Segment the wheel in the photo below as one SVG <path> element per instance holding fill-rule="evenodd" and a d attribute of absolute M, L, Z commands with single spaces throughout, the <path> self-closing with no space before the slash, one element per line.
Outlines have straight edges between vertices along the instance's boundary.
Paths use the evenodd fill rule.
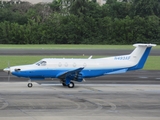
<path fill-rule="evenodd" d="M 30 88 L 34 85 L 32 83 L 28 83 L 28 87 Z"/>
<path fill-rule="evenodd" d="M 68 83 L 68 88 L 74 88 L 74 83 L 72 82 L 71 81 L 69 85 Z"/>
<path fill-rule="evenodd" d="M 62 83 L 63 86 L 68 86 L 64 83 Z"/>

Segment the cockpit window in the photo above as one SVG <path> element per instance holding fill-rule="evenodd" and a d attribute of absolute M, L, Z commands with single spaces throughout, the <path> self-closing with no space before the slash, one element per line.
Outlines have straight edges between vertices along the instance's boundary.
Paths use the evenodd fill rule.
<path fill-rule="evenodd" d="M 46 66 L 46 61 L 40 61 L 35 64 L 38 66 Z"/>

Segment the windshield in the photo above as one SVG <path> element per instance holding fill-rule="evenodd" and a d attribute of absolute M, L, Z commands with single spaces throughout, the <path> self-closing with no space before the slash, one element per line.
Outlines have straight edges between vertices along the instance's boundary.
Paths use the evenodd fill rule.
<path fill-rule="evenodd" d="M 46 66 L 46 61 L 40 61 L 35 64 L 38 66 Z"/>

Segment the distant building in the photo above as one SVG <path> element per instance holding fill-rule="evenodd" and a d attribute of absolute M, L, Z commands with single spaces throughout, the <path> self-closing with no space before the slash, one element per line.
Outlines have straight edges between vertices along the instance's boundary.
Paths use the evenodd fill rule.
<path fill-rule="evenodd" d="M 99 5 L 101 5 L 105 4 L 107 0 L 96 0 Z"/>
<path fill-rule="evenodd" d="M 17 4 L 21 2 L 29 2 L 33 4 L 42 3 L 50 3 L 54 0 L 0 0 L 3 5 L 4 2 L 8 2 Z M 102 5 L 106 3 L 108 1 L 106 0 L 96 0 L 99 5 Z M 117 1 L 121 2 L 124 0 L 118 0 Z M 132 0 L 127 0 L 128 2 Z"/>
<path fill-rule="evenodd" d="M 102 5 L 106 3 L 108 1 L 106 0 L 96 0 L 99 5 Z M 123 0 L 116 0 L 119 2 L 123 2 Z M 126 0 L 127 2 L 131 2 L 133 0 Z"/>
<path fill-rule="evenodd" d="M 42 3 L 48 3 L 54 1 L 52 0 L 0 0 L 1 5 L 2 4 L 6 2 L 9 3 L 7 2 L 11 3 L 18 4 L 21 2 L 29 2 L 33 4 Z"/>
<path fill-rule="evenodd" d="M 0 0 L 1 1 L 1 5 L 2 4 L 7 2 L 8 3 L 16 4 L 20 4 L 21 0 Z"/>

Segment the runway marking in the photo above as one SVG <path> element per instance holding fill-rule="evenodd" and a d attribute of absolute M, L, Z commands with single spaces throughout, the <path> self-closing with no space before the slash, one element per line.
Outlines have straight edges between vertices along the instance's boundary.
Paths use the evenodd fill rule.
<path fill-rule="evenodd" d="M 6 108 L 6 106 L 7 108 L 9 104 L 7 104 L 9 103 L 4 100 L 3 99 L 2 97 L 0 100 L 0 105 L 2 105 L 0 108 L 0 110 L 2 110 Z"/>
<path fill-rule="evenodd" d="M 116 111 L 116 105 L 110 102 L 108 102 L 100 99 L 91 99 L 91 100 L 90 99 L 89 100 L 87 99 L 86 101 L 94 105 L 96 105 L 97 106 L 97 108 L 91 111 L 93 114 L 96 114 L 94 112 L 100 112 L 103 108 L 106 107 L 106 106 L 110 108 L 106 110 L 104 110 L 104 112 L 106 111 L 106 112 L 115 112 Z M 110 107 L 109 107 L 110 106 Z"/>
<path fill-rule="evenodd" d="M 137 77 L 143 79 L 147 79 L 149 77 L 143 76 L 141 77 Z"/>
<path fill-rule="evenodd" d="M 97 92 L 101 92 L 103 91 L 93 88 L 89 87 L 85 86 L 87 87 L 84 86 L 83 88 L 93 91 Z"/>
<path fill-rule="evenodd" d="M 107 102 L 111 107 L 109 111 L 113 112 L 114 111 L 116 110 L 116 105 L 110 102 Z"/>

